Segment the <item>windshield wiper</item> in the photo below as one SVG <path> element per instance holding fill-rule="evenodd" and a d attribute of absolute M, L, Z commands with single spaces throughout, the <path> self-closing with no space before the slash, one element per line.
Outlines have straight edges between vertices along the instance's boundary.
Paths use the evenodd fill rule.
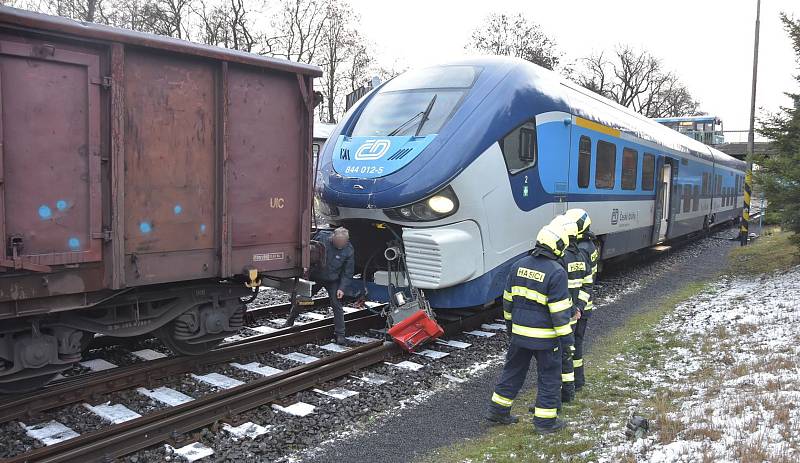
<path fill-rule="evenodd" d="M 422 128 L 427 120 L 429 120 L 429 116 L 433 106 L 437 98 L 436 93 L 434 95 L 428 104 L 425 110 L 420 112 L 416 114 L 396 128 L 387 134 L 387 136 L 392 136 L 396 135 L 402 131 L 413 122 L 418 118 L 422 117 L 418 125 L 414 136 L 418 136 Z"/>
<path fill-rule="evenodd" d="M 387 136 L 392 136 L 396 135 L 404 129 L 414 121 L 421 116 L 424 115 L 424 111 L 421 111 L 413 116 L 395 129 L 388 133 Z"/>
<path fill-rule="evenodd" d="M 438 94 L 434 94 L 422 116 L 420 123 L 418 126 L 414 136 L 418 136 L 423 127 L 425 123 L 429 118 L 430 113 L 437 98 Z"/>

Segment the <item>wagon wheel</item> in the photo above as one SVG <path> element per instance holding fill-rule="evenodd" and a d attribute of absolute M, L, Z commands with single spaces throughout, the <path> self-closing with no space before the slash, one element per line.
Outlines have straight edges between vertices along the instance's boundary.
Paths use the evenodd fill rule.
<path fill-rule="evenodd" d="M 184 355 L 193 356 L 202 355 L 210 351 L 220 345 L 223 339 L 218 339 L 195 343 L 191 343 L 175 338 L 173 324 L 175 322 L 170 322 L 157 331 L 156 335 L 170 351 L 178 355 Z"/>

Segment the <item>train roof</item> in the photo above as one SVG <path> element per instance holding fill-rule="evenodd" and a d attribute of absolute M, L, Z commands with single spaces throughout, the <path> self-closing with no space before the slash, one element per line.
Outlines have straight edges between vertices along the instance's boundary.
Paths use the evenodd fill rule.
<path fill-rule="evenodd" d="M 531 84 L 540 88 L 546 98 L 550 99 L 556 104 L 566 102 L 573 114 L 619 130 L 627 134 L 675 152 L 707 160 L 712 160 L 718 164 L 733 168 L 744 169 L 746 163 L 674 130 L 662 124 L 583 87 L 553 71 L 546 69 L 528 61 L 514 57 L 498 56 L 483 56 L 459 60 L 442 65 L 451 65 L 464 64 L 496 69 L 510 68 L 509 74 L 518 73 L 533 76 L 534 80 Z M 718 119 L 713 116 L 699 116 L 703 118 Z"/>
<path fill-rule="evenodd" d="M 191 42 L 184 40 L 93 23 L 77 21 L 72 19 L 27 11 L 10 7 L 0 6 L 0 25 L 18 28 L 35 29 L 47 32 L 64 34 L 85 39 L 116 42 L 134 46 L 156 49 L 188 55 L 191 55 L 271 69 L 318 77 L 323 74 L 318 66 L 294 62 L 279 58 L 267 57 L 251 53 Z"/>
<path fill-rule="evenodd" d="M 722 122 L 720 118 L 715 116 L 709 115 L 698 115 L 696 116 L 690 116 L 668 117 L 654 118 L 654 120 L 661 123 L 668 122 L 683 122 L 687 121 L 689 122 L 720 123 Z"/>
<path fill-rule="evenodd" d="M 568 98 L 575 114 L 620 130 L 636 137 L 684 154 L 703 159 L 712 160 L 716 163 L 734 168 L 743 168 L 745 163 L 709 146 L 678 132 L 615 102 L 559 77 L 563 86 L 569 89 L 569 94 Z"/>
<path fill-rule="evenodd" d="M 712 160 L 716 163 L 733 168 L 744 168 L 745 163 L 701 142 L 680 133 L 652 119 L 646 117 L 632 110 L 561 77 L 555 76 L 567 90 L 567 97 L 574 114 L 620 130 L 625 133 L 683 154 L 707 160 Z M 550 71 L 542 70 L 554 74 Z"/>

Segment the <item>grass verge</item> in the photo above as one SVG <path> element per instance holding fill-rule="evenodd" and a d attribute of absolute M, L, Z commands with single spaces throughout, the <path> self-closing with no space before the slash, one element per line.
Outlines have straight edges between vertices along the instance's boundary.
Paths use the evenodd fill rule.
<path fill-rule="evenodd" d="M 752 275 L 771 272 L 791 267 L 800 264 L 800 254 L 797 247 L 791 241 L 792 233 L 782 230 L 778 227 L 766 228 L 764 233 L 750 245 L 733 249 L 730 255 L 730 264 L 729 273 L 735 275 Z"/>

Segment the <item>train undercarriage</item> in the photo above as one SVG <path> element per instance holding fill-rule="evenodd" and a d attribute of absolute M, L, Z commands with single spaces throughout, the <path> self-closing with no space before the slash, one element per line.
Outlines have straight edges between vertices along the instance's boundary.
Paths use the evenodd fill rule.
<path fill-rule="evenodd" d="M 51 313 L 44 315 L 6 320 L 0 324 L 0 394 L 19 393 L 37 389 L 48 383 L 62 371 L 79 362 L 96 335 L 124 338 L 153 334 L 176 355 L 202 355 L 220 344 L 224 338 L 236 333 L 243 327 L 246 309 L 245 299 L 253 296 L 253 290 L 238 282 L 207 281 L 175 285 L 160 285 L 123 291 L 89 308 Z M 266 283 L 284 289 L 290 289 L 296 283 L 294 279 Z"/>

